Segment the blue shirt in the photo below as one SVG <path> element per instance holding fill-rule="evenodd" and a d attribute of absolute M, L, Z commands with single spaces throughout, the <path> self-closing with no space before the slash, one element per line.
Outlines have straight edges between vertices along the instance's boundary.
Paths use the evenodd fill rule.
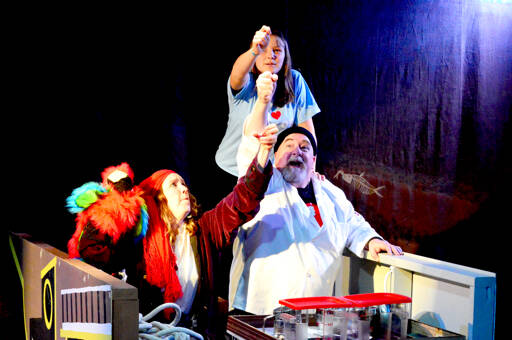
<path fill-rule="evenodd" d="M 243 125 L 246 118 L 251 112 L 257 98 L 256 80 L 256 76 L 250 71 L 248 83 L 234 96 L 228 79 L 227 87 L 229 110 L 229 114 L 227 126 L 225 134 L 216 152 L 215 159 L 218 166 L 225 171 L 235 176 L 238 176 L 238 171 L 236 157 L 238 148 L 242 138 L 243 129 Z M 292 75 L 294 82 L 294 88 L 295 96 L 294 100 L 283 107 L 272 106 L 271 112 L 268 113 L 268 124 L 275 123 L 278 127 L 279 132 L 293 125 L 297 125 L 311 118 L 320 111 L 318 106 L 306 82 L 300 72 L 292 69 Z"/>

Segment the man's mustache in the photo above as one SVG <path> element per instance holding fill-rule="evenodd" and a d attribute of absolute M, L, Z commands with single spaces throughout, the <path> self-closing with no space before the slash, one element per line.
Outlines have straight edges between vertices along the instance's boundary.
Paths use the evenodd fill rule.
<path fill-rule="evenodd" d="M 293 155 L 288 159 L 287 164 L 287 166 L 302 167 L 300 168 L 304 167 L 304 163 L 305 163 L 303 159 L 300 155 L 296 156 L 293 156 Z"/>

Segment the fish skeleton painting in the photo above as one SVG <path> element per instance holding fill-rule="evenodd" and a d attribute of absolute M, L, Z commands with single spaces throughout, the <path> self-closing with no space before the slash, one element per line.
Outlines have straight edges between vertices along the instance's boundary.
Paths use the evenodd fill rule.
<path fill-rule="evenodd" d="M 384 196 L 378 191 L 386 187 L 383 186 L 377 187 L 372 186 L 364 177 L 364 171 L 360 175 L 352 174 L 348 174 L 343 172 L 343 170 L 339 170 L 333 178 L 337 178 L 340 174 L 343 180 L 349 184 L 354 185 L 355 189 L 366 195 L 375 194 L 380 197 Z"/>

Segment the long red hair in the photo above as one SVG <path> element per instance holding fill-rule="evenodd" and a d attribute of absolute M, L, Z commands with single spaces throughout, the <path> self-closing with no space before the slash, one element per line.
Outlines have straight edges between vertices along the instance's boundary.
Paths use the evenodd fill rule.
<path fill-rule="evenodd" d="M 139 184 L 139 186 L 144 192 L 143 196 L 147 205 L 149 217 L 149 226 L 148 231 L 144 240 L 144 253 L 146 264 L 147 279 L 149 283 L 165 289 L 164 294 L 164 302 L 173 302 L 183 295 L 180 283 L 176 273 L 177 269 L 176 258 L 171 246 L 171 234 L 172 227 L 166 223 L 166 219 L 162 218 L 162 185 L 167 176 L 175 172 L 171 170 L 158 170 Z"/>

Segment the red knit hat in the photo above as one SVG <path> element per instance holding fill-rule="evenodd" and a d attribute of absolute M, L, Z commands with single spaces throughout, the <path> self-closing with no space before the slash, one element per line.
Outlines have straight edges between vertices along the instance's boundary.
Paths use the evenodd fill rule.
<path fill-rule="evenodd" d="M 144 191 L 143 197 L 147 205 L 149 217 L 149 226 L 148 231 L 144 240 L 144 254 L 146 265 L 147 281 L 151 284 L 164 289 L 164 302 L 174 302 L 182 296 L 182 288 L 176 273 L 177 269 L 175 253 L 173 253 L 166 225 L 161 218 L 159 209 L 156 203 L 156 197 L 161 188 L 163 183 L 167 176 L 175 172 L 171 170 L 158 170 L 139 184 L 139 187 Z M 163 312 L 168 316 L 171 309 L 167 309 Z"/>
<path fill-rule="evenodd" d="M 143 190 L 145 194 L 155 197 L 160 190 L 162 186 L 163 182 L 164 182 L 168 175 L 175 173 L 175 172 L 171 170 L 163 169 L 164 170 L 159 170 L 155 172 L 149 177 L 142 181 L 138 186 Z"/>

